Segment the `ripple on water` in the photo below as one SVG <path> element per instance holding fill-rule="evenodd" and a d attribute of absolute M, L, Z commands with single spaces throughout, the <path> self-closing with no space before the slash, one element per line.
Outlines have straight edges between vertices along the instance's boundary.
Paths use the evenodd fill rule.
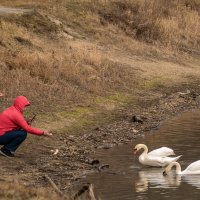
<path fill-rule="evenodd" d="M 94 156 L 104 163 L 110 164 L 110 170 L 118 173 L 109 174 L 105 172 L 103 173 L 93 174 L 87 177 L 89 181 L 94 183 L 95 193 L 104 200 L 127 200 L 131 199 L 142 200 L 169 200 L 181 200 L 186 199 L 199 200 L 200 192 L 200 175 L 186 176 L 177 176 L 173 171 L 169 176 L 163 177 L 162 173 L 163 169 L 159 168 L 146 167 L 142 166 L 138 163 L 138 157 L 134 157 L 132 152 L 133 146 L 139 143 L 144 143 L 148 146 L 150 150 L 163 146 L 167 146 L 173 148 L 177 156 L 178 155 L 183 155 L 179 161 L 183 169 L 193 162 L 200 159 L 199 153 L 200 149 L 199 140 L 200 142 L 200 111 L 193 112 L 184 113 L 184 114 L 164 123 L 160 128 L 160 129 L 142 138 L 137 139 L 134 143 L 126 145 L 119 146 L 109 150 L 102 150 Z"/>

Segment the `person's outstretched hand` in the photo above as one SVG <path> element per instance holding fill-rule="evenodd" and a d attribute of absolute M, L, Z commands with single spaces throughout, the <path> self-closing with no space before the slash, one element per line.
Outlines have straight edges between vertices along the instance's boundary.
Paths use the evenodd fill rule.
<path fill-rule="evenodd" d="M 42 135 L 47 136 L 52 136 L 53 134 L 52 133 L 48 131 L 44 131 L 44 134 Z"/>
<path fill-rule="evenodd" d="M 0 97 L 3 97 L 4 95 L 4 94 L 0 92 Z"/>

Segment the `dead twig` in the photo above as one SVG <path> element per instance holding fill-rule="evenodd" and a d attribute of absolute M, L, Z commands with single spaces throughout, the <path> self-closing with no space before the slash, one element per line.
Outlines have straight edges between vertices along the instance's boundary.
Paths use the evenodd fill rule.
<path fill-rule="evenodd" d="M 87 183 L 89 184 L 84 185 L 76 194 L 75 193 L 74 200 L 81 196 L 81 195 L 87 191 L 88 191 L 88 193 L 90 200 L 97 200 L 95 197 L 94 192 L 94 188 L 93 184 Z"/>
<path fill-rule="evenodd" d="M 90 184 L 89 187 L 89 196 L 91 200 L 96 200 L 94 193 L 94 188 L 93 184 Z"/>
<path fill-rule="evenodd" d="M 49 176 L 45 174 L 44 176 L 48 181 L 52 187 L 56 192 L 57 193 L 61 196 L 64 196 L 60 189 L 59 189 L 53 181 Z"/>

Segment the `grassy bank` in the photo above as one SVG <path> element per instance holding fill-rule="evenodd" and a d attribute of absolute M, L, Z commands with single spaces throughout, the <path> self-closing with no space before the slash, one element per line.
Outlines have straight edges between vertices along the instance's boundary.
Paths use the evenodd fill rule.
<path fill-rule="evenodd" d="M 3 108 L 9 105 L 14 97 L 21 94 L 26 95 L 33 103 L 31 113 L 40 111 L 40 115 L 46 127 L 51 127 L 51 123 L 57 119 L 55 123 L 62 122 L 71 125 L 85 115 L 94 115 L 100 111 L 105 112 L 115 109 L 119 105 L 126 103 L 134 96 L 134 92 L 139 89 L 145 84 L 150 84 L 152 89 L 159 86 L 164 79 L 156 78 L 156 83 L 152 80 L 143 81 L 142 71 L 135 69 L 134 61 L 120 61 L 127 57 L 137 56 L 144 61 L 138 64 L 144 66 L 147 59 L 164 60 L 186 62 L 190 54 L 198 54 L 200 41 L 199 32 L 199 1 L 156 1 L 133 1 L 129 0 L 123 1 L 73 1 L 69 0 L 51 1 L 5 1 L 1 0 L 0 4 L 4 6 L 33 9 L 29 14 L 0 16 L 1 33 L 0 40 L 0 56 L 1 60 L 0 77 L 1 84 L 0 89 L 6 93 L 7 100 L 3 104 Z M 125 97 L 113 100 L 109 98 L 118 94 Z"/>
<path fill-rule="evenodd" d="M 6 200 L 12 200 L 10 199 L 17 200 L 25 200 L 27 199 L 32 200 L 36 199 L 39 200 L 50 199 L 48 200 L 59 199 L 65 199 L 60 197 L 59 196 L 52 192 L 47 190 L 41 190 L 30 188 L 28 188 L 23 186 L 17 185 L 20 183 L 14 182 L 12 183 L 5 184 L 1 184 L 0 194 L 0 198 Z"/>

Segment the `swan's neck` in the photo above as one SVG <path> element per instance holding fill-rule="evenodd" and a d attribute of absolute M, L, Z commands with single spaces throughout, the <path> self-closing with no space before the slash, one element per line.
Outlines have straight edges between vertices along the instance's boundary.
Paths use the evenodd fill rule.
<path fill-rule="evenodd" d="M 181 167 L 179 163 L 177 162 L 173 162 L 175 163 L 172 163 L 171 167 L 174 166 L 176 167 L 176 174 L 181 174 L 182 172 L 181 171 Z"/>
<path fill-rule="evenodd" d="M 145 150 L 143 152 L 142 155 L 143 155 L 148 153 L 148 149 L 146 145 L 142 145 L 141 148 Z"/>

